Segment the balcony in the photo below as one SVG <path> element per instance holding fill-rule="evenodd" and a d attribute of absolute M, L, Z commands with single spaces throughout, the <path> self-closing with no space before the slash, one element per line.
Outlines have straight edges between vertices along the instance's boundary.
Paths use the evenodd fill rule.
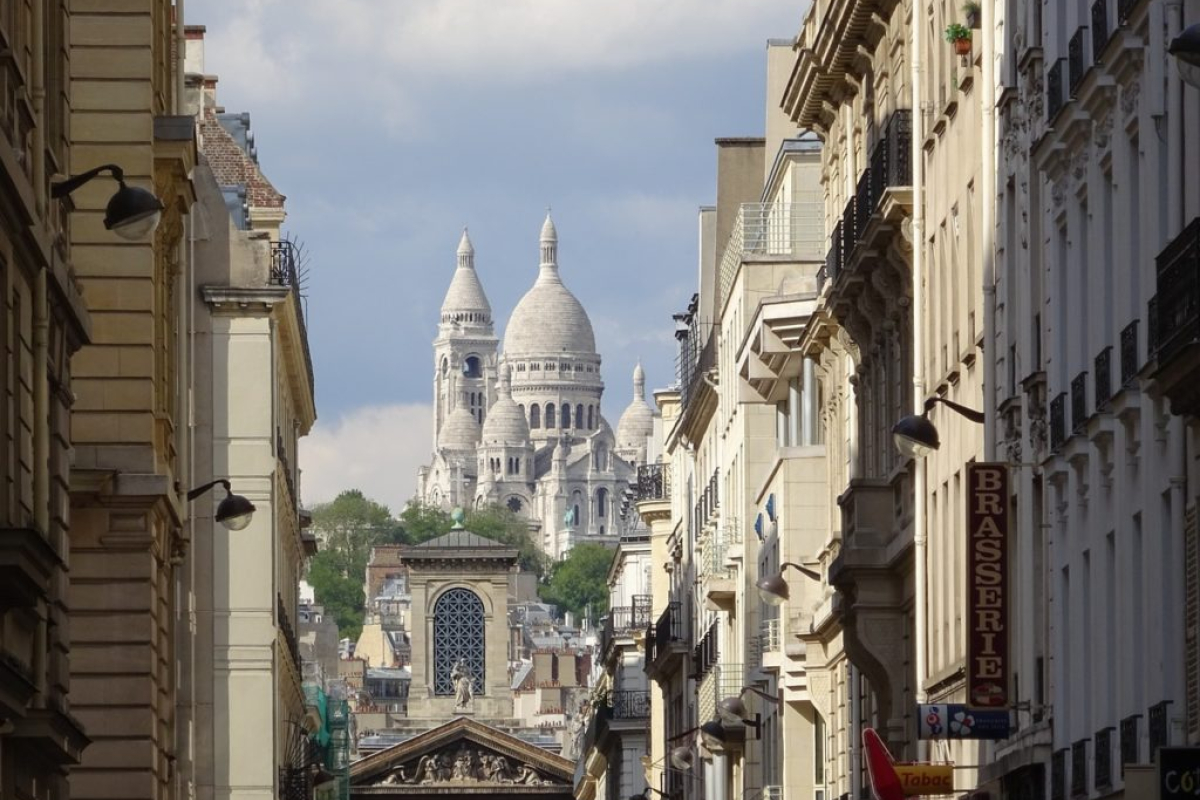
<path fill-rule="evenodd" d="M 1125 765 L 1139 763 L 1139 727 L 1138 722 L 1142 715 L 1132 715 L 1121 719 L 1119 733 L 1120 739 L 1119 743 L 1120 753 L 1121 773 L 1123 778 Z"/>
<path fill-rule="evenodd" d="M 1112 775 L 1112 735 L 1115 728 L 1107 727 L 1095 733 L 1095 750 L 1094 757 L 1095 761 L 1094 778 L 1095 785 L 1098 790 L 1105 790 L 1111 788 L 1113 784 Z"/>
<path fill-rule="evenodd" d="M 298 257 L 298 250 L 293 242 L 285 240 L 271 243 L 271 255 L 270 284 L 290 288 L 300 336 L 300 342 L 306 367 L 310 387 L 315 386 L 312 359 L 306 329 L 306 313 L 301 283 L 303 267 Z"/>
<path fill-rule="evenodd" d="M 1098 62 L 1107 46 L 1111 36 L 1108 18 L 1108 0 L 1094 0 L 1091 9 L 1091 27 L 1093 60 Z"/>
<path fill-rule="evenodd" d="M 1200 216 L 1191 222 L 1156 258 L 1156 296 L 1151 301 L 1155 319 L 1150 325 L 1155 338 L 1157 365 L 1155 378 L 1170 401 L 1172 413 L 1182 415 L 1200 413 L 1200 293 Z"/>
<path fill-rule="evenodd" d="M 671 470 L 669 464 L 649 464 L 639 466 L 637 473 L 636 502 L 664 500 L 669 500 L 671 491 Z"/>
<path fill-rule="evenodd" d="M 835 224 L 834 230 L 831 236 L 829 249 L 826 256 L 825 271 L 825 278 L 832 283 L 836 281 L 844 266 L 842 247 L 843 237 L 841 231 L 841 220 Z"/>
<path fill-rule="evenodd" d="M 1085 59 L 1085 51 L 1088 27 L 1080 26 L 1072 36 L 1068 43 L 1068 95 L 1073 99 L 1077 96 L 1079 87 L 1087 70 L 1087 63 Z"/>
<path fill-rule="evenodd" d="M 1094 407 L 1097 413 L 1107 409 L 1112 396 L 1111 372 L 1112 352 L 1112 346 L 1107 346 L 1096 357 L 1094 361 Z"/>
<path fill-rule="evenodd" d="M 1056 453 L 1066 441 L 1066 393 L 1062 392 L 1052 400 L 1050 406 L 1050 449 Z"/>
<path fill-rule="evenodd" d="M 1136 318 L 1122 330 L 1120 335 L 1121 389 L 1132 387 L 1136 382 L 1138 373 L 1140 369 L 1138 347 L 1138 322 Z"/>
<path fill-rule="evenodd" d="M 1046 77 L 1046 95 L 1047 123 L 1051 125 L 1066 102 L 1064 79 L 1064 71 L 1066 67 L 1066 59 L 1059 58 L 1048 70 Z"/>
<path fill-rule="evenodd" d="M 634 605 L 611 608 L 605 618 L 601 634 L 601 655 L 606 662 L 615 650 L 617 639 L 628 639 L 632 642 L 635 631 L 645 631 L 650 622 L 651 597 L 647 595 L 635 595 L 632 599 Z"/>
<path fill-rule="evenodd" d="M 292 657 L 293 663 L 298 672 L 301 668 L 301 661 L 297 637 L 288 614 L 281 594 L 277 594 L 277 623 L 279 630 L 283 637 L 288 651 Z"/>
<path fill-rule="evenodd" d="M 687 632 L 687 626 L 683 607 L 679 601 L 671 601 L 647 633 L 647 657 L 645 667 L 647 673 L 654 677 L 661 676 L 668 679 L 690 649 Z"/>
<path fill-rule="evenodd" d="M 1067 792 L 1066 771 L 1067 763 L 1066 759 L 1067 749 L 1063 748 L 1053 753 L 1051 759 L 1050 800 L 1066 800 Z"/>
<path fill-rule="evenodd" d="M 37 529 L 27 528 L 0 528 L 0 611 L 15 608 L 31 608 L 49 593 L 51 577 L 62 562 L 54 548 Z"/>
<path fill-rule="evenodd" d="M 744 684 L 744 665 L 739 663 L 721 663 L 713 666 L 712 670 L 706 674 L 697 687 L 697 707 L 698 719 L 701 724 L 717 718 L 717 703 L 724 699 L 738 696 Z"/>
<path fill-rule="evenodd" d="M 693 654 L 693 661 L 694 675 L 698 678 L 707 674 L 719 660 L 718 633 L 719 622 L 713 620 L 695 648 Z"/>
<path fill-rule="evenodd" d="M 1087 751 L 1088 739 L 1081 739 L 1073 743 L 1071 749 L 1071 773 L 1070 788 L 1072 797 L 1087 797 L 1088 792 L 1087 771 Z"/>
<path fill-rule="evenodd" d="M 1086 371 L 1080 373 L 1071 381 L 1071 425 L 1073 434 L 1081 433 L 1085 430 L 1088 420 L 1086 399 L 1087 379 L 1087 374 Z"/>
<path fill-rule="evenodd" d="M 1168 710 L 1172 701 L 1162 701 L 1148 708 L 1149 759 L 1154 762 L 1157 758 L 1157 752 L 1160 748 L 1170 746 Z"/>
<path fill-rule="evenodd" d="M 734 582 L 735 571 L 728 566 L 727 559 L 729 544 L 724 527 L 718 527 L 708 531 L 701 536 L 699 544 L 701 589 L 705 599 L 721 608 L 732 608 L 737 599 Z"/>
<path fill-rule="evenodd" d="M 641 721 L 649 719 L 651 704 L 651 692 L 644 690 L 621 690 L 612 692 L 611 699 L 611 719 L 616 720 L 633 720 Z"/>
<path fill-rule="evenodd" d="M 819 261 L 821 257 L 821 227 L 823 218 L 822 205 L 819 201 L 810 203 L 745 203 L 741 205 L 723 255 L 720 268 L 720 296 L 722 304 L 728 298 L 740 266 L 744 263 L 756 261 Z"/>

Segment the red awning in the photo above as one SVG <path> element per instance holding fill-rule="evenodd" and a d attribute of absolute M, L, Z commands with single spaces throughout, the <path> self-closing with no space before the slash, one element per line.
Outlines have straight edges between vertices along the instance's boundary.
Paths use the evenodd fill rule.
<path fill-rule="evenodd" d="M 893 765 L 894 761 L 885 744 L 874 729 L 869 727 L 863 729 L 862 738 L 868 771 L 870 786 L 874 800 L 904 800 L 905 796 L 901 784 L 900 779 Z"/>

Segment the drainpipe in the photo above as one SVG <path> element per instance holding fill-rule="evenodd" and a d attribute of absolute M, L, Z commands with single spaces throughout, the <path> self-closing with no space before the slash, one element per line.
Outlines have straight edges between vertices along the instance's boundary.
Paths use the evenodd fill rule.
<path fill-rule="evenodd" d="M 984 411 L 986 422 L 984 429 L 984 461 L 994 461 L 996 456 L 996 416 L 997 360 L 995 328 L 996 190 L 996 171 L 998 167 L 994 74 L 995 44 L 994 8 L 992 3 L 981 3 L 982 58 L 981 79 L 982 84 L 981 103 L 981 170 L 982 212 L 981 229 L 988 240 L 982 250 L 984 364 Z"/>
<path fill-rule="evenodd" d="M 922 22 L 915 18 L 910 22 L 911 44 L 911 74 L 913 121 L 912 170 L 913 191 L 912 240 L 912 289 L 913 409 L 922 409 L 925 400 L 924 325 L 923 257 L 924 235 L 924 200 L 923 147 L 925 116 L 922 86 L 924 76 Z M 926 565 L 926 459 L 917 458 L 914 465 L 914 599 L 915 699 L 918 704 L 926 702 L 925 682 L 927 670 L 926 653 L 927 574 Z M 927 747 L 923 741 L 917 740 L 918 760 L 926 760 Z"/>
<path fill-rule="evenodd" d="M 1182 93 L 1182 82 L 1175 64 L 1167 64 L 1165 69 L 1166 115 L 1166 128 L 1165 135 L 1168 152 L 1167 177 L 1168 188 L 1167 197 L 1167 215 L 1168 238 L 1175 238 L 1184 227 L 1183 208 L 1184 187 L 1183 183 L 1184 135 Z M 1167 0 L 1164 4 L 1166 35 L 1164 41 L 1169 42 L 1179 35 L 1182 29 L 1182 0 Z M 1175 60 L 1167 55 L 1168 62 Z"/>
<path fill-rule="evenodd" d="M 849 744 L 850 774 L 850 797 L 855 800 L 861 797 L 861 715 L 860 676 L 858 668 L 851 661 L 850 668 L 850 699 L 851 733 Z"/>

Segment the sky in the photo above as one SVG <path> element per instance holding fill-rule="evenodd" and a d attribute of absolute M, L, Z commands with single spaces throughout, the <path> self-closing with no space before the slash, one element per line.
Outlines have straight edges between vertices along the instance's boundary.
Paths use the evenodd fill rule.
<path fill-rule="evenodd" d="M 185 22 L 205 26 L 205 71 L 218 77 L 217 102 L 231 112 L 249 112 L 261 169 L 287 199 L 285 234 L 304 243 L 308 329 L 315 370 L 318 423 L 301 445 L 302 501 L 310 507 L 354 487 L 398 512 L 415 492 L 416 470 L 431 457 L 432 342 L 463 226 L 468 226 L 476 251 L 476 266 L 501 337 L 510 312 L 538 275 L 538 235 L 548 207 L 558 228 L 560 275 L 589 312 L 603 364 L 605 416 L 614 427 L 632 395 L 632 370 L 640 358 L 651 390 L 674 382 L 673 313 L 684 309 L 697 284 L 698 208 L 714 202 L 717 137 L 763 135 L 766 41 L 794 37 L 806 6 L 804 0 L 617 0 L 586 4 L 575 0 L 186 0 Z"/>

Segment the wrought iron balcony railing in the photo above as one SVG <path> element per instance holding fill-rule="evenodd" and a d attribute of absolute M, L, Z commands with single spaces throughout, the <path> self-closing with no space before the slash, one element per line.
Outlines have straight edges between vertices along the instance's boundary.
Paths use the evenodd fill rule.
<path fill-rule="evenodd" d="M 1096 357 L 1094 363 L 1094 407 L 1097 412 L 1103 411 L 1107 408 L 1112 396 L 1111 371 L 1112 354 L 1113 348 L 1107 345 Z"/>
<path fill-rule="evenodd" d="M 1139 726 L 1138 722 L 1142 715 L 1138 714 L 1123 718 L 1120 723 L 1120 740 L 1119 744 L 1120 750 L 1121 774 L 1124 775 L 1124 765 L 1139 763 Z"/>
<path fill-rule="evenodd" d="M 1166 246 L 1156 259 L 1157 337 L 1158 358 L 1161 364 L 1167 362 L 1184 347 L 1200 340 L 1200 217 L 1197 217 L 1173 240 Z"/>
<path fill-rule="evenodd" d="M 709 626 L 694 649 L 693 654 L 693 661 L 696 677 L 701 677 L 710 671 L 719 659 L 718 630 L 719 623 L 714 620 Z"/>
<path fill-rule="evenodd" d="M 669 464 L 648 464 L 638 466 L 636 496 L 637 501 L 662 500 L 670 498 L 671 486 L 671 470 Z"/>
<path fill-rule="evenodd" d="M 1118 22 L 1123 25 L 1128 23 L 1136 7 L 1141 0 L 1118 0 L 1117 6 L 1118 12 Z"/>
<path fill-rule="evenodd" d="M 1086 399 L 1087 377 L 1087 371 L 1079 373 L 1071 382 L 1072 433 L 1082 432 L 1086 426 L 1088 419 Z"/>
<path fill-rule="evenodd" d="M 883 139 L 877 144 L 871 155 L 872 191 L 871 211 L 875 209 L 885 191 L 897 187 L 912 186 L 912 110 L 902 109 L 894 112 L 886 125 Z"/>
<path fill-rule="evenodd" d="M 855 201 L 852 196 L 847 202 L 843 211 L 840 228 L 842 236 L 842 252 L 843 264 L 849 262 L 852 257 L 856 243 L 856 236 Z"/>
<path fill-rule="evenodd" d="M 1073 100 L 1077 95 L 1078 89 L 1086 72 L 1087 65 L 1085 60 L 1086 36 L 1088 30 L 1086 26 L 1079 26 L 1068 42 L 1068 63 L 1069 95 Z"/>
<path fill-rule="evenodd" d="M 617 720 L 646 719 L 650 717 L 651 697 L 650 692 L 645 690 L 619 690 L 613 692 L 611 696 L 611 712 L 612 718 Z"/>
<path fill-rule="evenodd" d="M 315 386 L 311 354 L 306 330 L 307 322 L 304 300 L 301 295 L 300 267 L 298 263 L 296 247 L 292 242 L 285 240 L 271 243 L 270 283 L 290 288 L 300 331 L 300 336 L 310 387 Z"/>
<path fill-rule="evenodd" d="M 872 170 L 866 169 L 861 174 L 857 184 L 855 196 L 855 206 L 861 213 L 856 214 L 854 238 L 856 242 L 861 241 L 865 238 L 866 229 L 876 204 L 877 199 L 872 190 Z"/>
<path fill-rule="evenodd" d="M 775 653 L 780 651 L 782 642 L 781 627 L 781 618 L 774 618 L 762 620 L 761 625 L 761 639 L 762 651 L 765 653 Z"/>
<path fill-rule="evenodd" d="M 277 623 L 282 634 L 289 652 L 297 669 L 301 668 L 301 661 L 297 637 L 288 614 L 281 594 L 277 594 Z"/>
<path fill-rule="evenodd" d="M 1121 388 L 1127 388 L 1133 385 L 1136 381 L 1140 367 L 1139 363 L 1138 342 L 1138 326 L 1139 320 L 1135 319 L 1122 330 L 1120 335 L 1121 383 Z"/>
<path fill-rule="evenodd" d="M 1066 794 L 1067 784 L 1066 780 L 1067 754 L 1067 749 L 1063 748 L 1053 753 L 1051 759 L 1051 775 L 1050 796 L 1051 800 L 1066 800 Z"/>
<path fill-rule="evenodd" d="M 1071 776 L 1070 785 L 1072 797 L 1086 797 L 1088 793 L 1087 774 L 1087 739 L 1082 739 L 1074 742 L 1071 748 Z"/>
<path fill-rule="evenodd" d="M 672 644 L 684 642 L 685 631 L 683 613 L 681 605 L 678 601 L 671 601 L 657 619 L 652 629 L 652 638 L 650 642 L 653 646 L 648 661 L 653 662 L 668 647 Z"/>
<path fill-rule="evenodd" d="M 821 258 L 823 216 L 821 201 L 800 203 L 742 203 L 721 260 L 720 271 L 720 287 L 722 300 L 728 296 L 741 263 L 758 258 L 794 259 L 815 261 Z"/>
<path fill-rule="evenodd" d="M 1111 727 L 1107 727 L 1095 733 L 1094 772 L 1094 782 L 1097 789 L 1106 789 L 1112 787 L 1112 735 L 1115 730 Z"/>
<path fill-rule="evenodd" d="M 1064 79 L 1064 71 L 1066 67 L 1066 59 L 1060 58 L 1048 69 L 1046 79 L 1046 97 L 1047 122 L 1052 124 L 1066 101 Z"/>
<path fill-rule="evenodd" d="M 1050 410 L 1050 445 L 1052 451 L 1058 451 L 1066 441 L 1066 393 L 1062 392 L 1051 401 Z"/>
<path fill-rule="evenodd" d="M 1091 9 L 1092 54 L 1094 63 L 1099 61 L 1109 41 L 1111 34 L 1108 17 L 1108 0 L 1094 0 Z"/>
<path fill-rule="evenodd" d="M 1148 708 L 1148 722 L 1149 756 L 1151 761 L 1157 760 L 1157 750 L 1170 744 L 1169 737 L 1168 707 L 1171 705 L 1171 701 L 1162 701 Z"/>
<path fill-rule="evenodd" d="M 843 253 L 842 248 L 843 240 L 841 219 L 835 225 L 831 236 L 829 249 L 826 255 L 825 271 L 829 281 L 835 281 L 843 268 Z"/>

